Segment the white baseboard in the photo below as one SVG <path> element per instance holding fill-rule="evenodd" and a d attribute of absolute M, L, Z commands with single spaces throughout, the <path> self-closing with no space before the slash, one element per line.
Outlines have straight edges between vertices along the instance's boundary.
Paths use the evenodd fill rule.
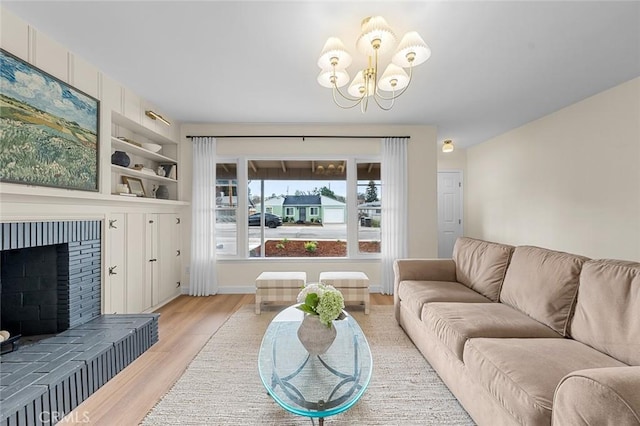
<path fill-rule="evenodd" d="M 253 285 L 251 286 L 234 286 L 232 287 L 228 286 L 218 287 L 218 294 L 255 294 L 255 286 Z M 382 286 L 370 286 L 370 293 L 382 293 Z M 189 295 L 189 287 L 182 287 L 182 294 Z"/>

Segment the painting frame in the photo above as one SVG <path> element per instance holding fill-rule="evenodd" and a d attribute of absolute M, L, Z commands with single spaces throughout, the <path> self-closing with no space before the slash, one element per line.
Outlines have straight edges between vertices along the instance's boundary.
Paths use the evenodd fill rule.
<path fill-rule="evenodd" d="M 122 180 L 129 188 L 130 193 L 135 195 L 139 197 L 146 197 L 146 194 L 142 180 L 138 178 L 127 176 L 122 176 Z"/>
<path fill-rule="evenodd" d="M 0 155 L 0 182 L 95 192 L 100 190 L 100 143 L 100 100 L 67 83 L 0 47 L 0 65 L 2 69 L 0 85 L 0 131 L 3 136 L 3 149 Z"/>

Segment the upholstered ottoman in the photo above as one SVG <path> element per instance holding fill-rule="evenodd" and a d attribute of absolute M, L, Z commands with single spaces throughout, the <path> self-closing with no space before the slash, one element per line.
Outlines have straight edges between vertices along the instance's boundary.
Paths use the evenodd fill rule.
<path fill-rule="evenodd" d="M 261 306 L 261 302 L 296 302 L 298 293 L 306 284 L 306 272 L 262 272 L 256 279 L 256 285 L 255 310 L 256 314 L 260 314 Z"/>
<path fill-rule="evenodd" d="M 320 283 L 331 285 L 340 291 L 344 295 L 345 305 L 349 302 L 359 302 L 364 304 L 365 314 L 369 314 L 370 299 L 369 288 L 369 280 L 366 274 L 362 272 L 342 271 L 335 271 L 331 272 L 321 272 L 319 278 Z"/>

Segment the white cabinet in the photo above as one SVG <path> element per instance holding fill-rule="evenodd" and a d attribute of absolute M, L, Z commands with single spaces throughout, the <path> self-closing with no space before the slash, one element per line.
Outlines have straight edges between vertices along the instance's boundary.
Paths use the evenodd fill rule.
<path fill-rule="evenodd" d="M 147 265 L 146 285 L 152 289 L 152 302 L 154 306 L 163 303 L 180 294 L 181 249 L 180 236 L 180 215 L 169 213 L 146 214 L 146 237 Z"/>
<path fill-rule="evenodd" d="M 144 279 L 145 269 L 145 254 L 143 213 L 112 213 L 108 219 L 107 232 L 108 255 L 105 294 L 104 313 L 139 313 L 151 307 L 151 290 L 146 288 Z"/>
<path fill-rule="evenodd" d="M 144 239 L 144 215 L 141 213 L 129 213 L 127 216 L 127 238 L 126 243 L 127 247 L 127 284 L 126 299 L 127 313 L 140 313 L 152 307 L 152 295 L 150 289 L 144 285 L 145 279 L 145 259 L 144 252 L 145 248 Z"/>
<path fill-rule="evenodd" d="M 108 248 L 107 271 L 104 289 L 104 313 L 126 313 L 126 307 L 126 230 L 124 225 L 126 214 L 112 214 L 108 220 L 108 224 L 106 233 Z"/>
<path fill-rule="evenodd" d="M 108 219 L 107 232 L 107 269 L 104 294 L 104 313 L 138 313 L 150 310 L 180 294 L 181 253 L 180 238 L 180 216 L 173 213 L 134 213 L 111 213 Z"/>
<path fill-rule="evenodd" d="M 112 122 L 111 155 L 116 151 L 124 151 L 129 158 L 129 164 L 125 166 L 111 164 L 111 194 L 118 195 L 118 185 L 124 183 L 123 176 L 139 179 L 144 189 L 144 197 L 149 198 L 155 198 L 155 190 L 162 185 L 168 190 L 168 200 L 180 200 L 180 195 L 178 191 L 178 144 L 173 140 L 144 126 L 117 112 L 112 110 Z M 146 144 L 155 144 L 161 147 L 159 151 L 153 153 Z M 157 174 L 161 165 L 163 173 Z"/>

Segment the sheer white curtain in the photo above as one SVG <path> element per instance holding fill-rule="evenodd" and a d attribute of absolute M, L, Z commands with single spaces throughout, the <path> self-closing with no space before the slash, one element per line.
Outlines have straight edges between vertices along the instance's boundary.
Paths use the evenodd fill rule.
<path fill-rule="evenodd" d="M 216 277 L 215 263 L 216 259 L 215 244 L 215 210 L 216 154 L 216 139 L 211 137 L 193 137 L 192 141 L 193 149 L 193 159 L 192 170 L 193 176 L 191 205 L 192 211 L 192 230 L 190 275 L 189 294 L 193 296 L 205 296 L 217 293 L 218 288 Z"/>
<path fill-rule="evenodd" d="M 382 186 L 381 238 L 382 242 L 381 251 L 381 283 L 384 294 L 393 294 L 394 279 L 393 266 L 394 260 L 406 257 L 408 252 L 407 247 L 407 171 L 407 150 L 408 138 L 383 138 L 382 145 L 381 182 Z"/>

